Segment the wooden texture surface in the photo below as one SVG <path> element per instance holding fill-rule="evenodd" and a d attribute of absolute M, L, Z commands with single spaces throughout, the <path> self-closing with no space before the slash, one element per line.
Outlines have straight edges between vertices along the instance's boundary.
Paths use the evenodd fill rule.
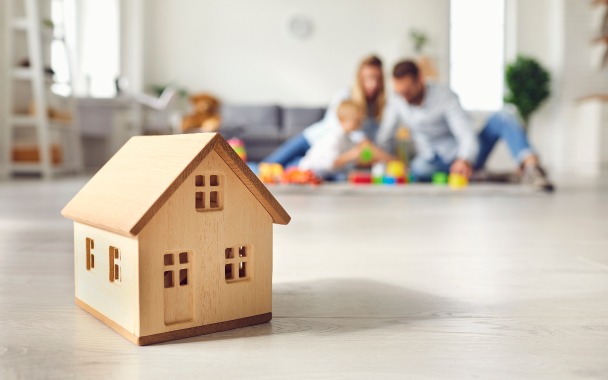
<path fill-rule="evenodd" d="M 140 264 L 140 304 L 141 322 L 139 336 L 145 336 L 270 313 L 272 309 L 272 251 L 273 223 L 269 214 L 217 153 L 211 152 L 174 193 L 138 236 L 142 253 Z M 194 208 L 195 176 L 214 172 L 223 173 L 220 180 L 224 202 L 222 211 L 199 212 Z M 166 252 L 191 251 L 191 270 L 187 285 L 165 289 L 162 280 L 163 271 L 169 267 L 163 267 L 163 256 Z M 251 247 L 248 253 L 251 260 L 246 279 L 228 283 L 225 278 L 225 249 L 245 244 Z M 175 301 L 163 317 L 163 303 Z M 189 317 L 177 314 L 189 311 Z"/>
<path fill-rule="evenodd" d="M 138 253 L 139 245 L 136 238 L 127 237 L 78 223 L 74 223 L 74 249 L 75 297 L 106 316 L 131 334 L 136 334 L 140 331 L 139 306 L 139 262 Z M 109 282 L 110 271 L 115 261 L 110 259 L 110 247 L 120 247 L 119 279 Z M 86 246 L 87 238 L 94 239 L 94 247 L 91 251 L 95 258 L 94 267 L 88 270 L 86 266 Z M 111 277 L 115 277 L 114 270 Z"/>
<path fill-rule="evenodd" d="M 217 151 L 235 173 L 270 214 L 274 222 L 280 224 L 288 224 L 290 219 L 286 211 L 236 154 L 220 135 L 213 133 L 199 133 L 194 134 L 159 136 L 137 136 L 130 139 L 93 177 L 72 199 L 61 212 L 64 216 L 76 221 L 128 236 L 137 235 L 175 191 L 211 151 Z"/>
<path fill-rule="evenodd" d="M 124 328 L 79 299 L 75 298 L 75 304 L 121 335 L 128 340 L 133 343 L 141 346 L 155 344 L 216 333 L 241 328 L 247 327 L 269 322 L 272 318 L 272 313 L 258 315 L 206 325 L 171 331 L 140 337 L 134 335 L 130 332 L 124 329 Z"/>
<path fill-rule="evenodd" d="M 72 223 L 59 215 L 59 211 L 86 179 L 43 182 L 0 183 L 0 379 L 210 378 L 304 379 L 606 379 L 608 365 L 608 183 L 585 186 L 562 182 L 555 196 L 534 195 L 488 187 L 473 187 L 458 193 L 413 186 L 402 190 L 366 191 L 362 189 L 276 192 L 278 198 L 294 217 L 290 226 L 274 226 L 274 271 L 273 318 L 271 323 L 146 347 L 134 346 L 74 304 Z"/>

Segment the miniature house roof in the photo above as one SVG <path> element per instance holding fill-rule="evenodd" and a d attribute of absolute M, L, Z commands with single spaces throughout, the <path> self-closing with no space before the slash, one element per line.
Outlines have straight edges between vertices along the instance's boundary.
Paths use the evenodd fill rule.
<path fill-rule="evenodd" d="M 199 133 L 193 134 L 158 136 L 142 136 L 132 137 L 93 177 L 62 210 L 63 215 L 72 220 L 128 236 L 136 236 L 175 191 L 205 158 L 214 149 L 271 216 L 274 223 L 281 224 L 288 224 L 291 218 L 265 186 L 240 158 L 221 136 L 215 133 Z"/>

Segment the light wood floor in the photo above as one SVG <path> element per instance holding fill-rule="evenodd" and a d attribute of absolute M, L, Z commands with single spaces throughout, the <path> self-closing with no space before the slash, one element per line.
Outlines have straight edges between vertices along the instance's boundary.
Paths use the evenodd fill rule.
<path fill-rule="evenodd" d="M 0 184 L 0 379 L 111 379 L 116 378 L 321 379 L 448 378 L 511 379 L 608 378 L 608 192 L 605 184 L 561 188 L 554 196 L 530 194 L 512 188 L 472 187 L 460 194 L 421 187 L 375 191 L 338 188 L 276 190 L 280 200 L 293 217 L 292 225 L 275 227 L 274 320 L 269 324 L 149 347 L 136 347 L 77 307 L 73 303 L 72 226 L 58 212 L 87 179 L 79 178 L 48 183 L 28 180 Z"/>

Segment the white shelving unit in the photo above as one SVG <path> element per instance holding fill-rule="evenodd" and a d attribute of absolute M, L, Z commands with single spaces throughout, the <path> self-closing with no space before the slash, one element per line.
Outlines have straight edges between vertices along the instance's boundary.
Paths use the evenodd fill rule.
<path fill-rule="evenodd" d="M 5 6 L 7 35 L 5 58 L 7 69 L 5 75 L 6 90 L 5 119 L 2 125 L 2 147 L 5 176 L 17 173 L 38 173 L 44 178 L 48 179 L 59 173 L 79 172 L 83 169 L 82 149 L 79 129 L 76 120 L 76 109 L 74 103 L 71 67 L 71 59 L 68 47 L 63 37 L 57 37 L 53 34 L 43 31 L 39 0 L 6 0 Z M 45 73 L 43 68 L 51 62 L 45 62 L 44 47 L 54 41 L 59 41 L 63 44 L 70 79 L 68 83 L 60 83 L 70 91 L 67 96 L 54 93 L 51 88 L 57 84 L 52 77 Z M 31 93 L 30 101 L 35 105 L 35 113 L 16 112 L 16 90 L 17 82 L 29 82 Z M 34 146 L 38 153 L 38 160 L 31 162 L 16 162 L 13 158 L 13 150 L 24 136 L 28 140 L 24 142 L 29 146 Z M 25 35 L 29 67 L 18 67 L 17 62 L 20 57 L 16 57 L 16 44 L 19 34 Z M 59 103 L 61 111 L 71 115 L 70 119 L 65 118 L 59 119 L 49 117 L 47 109 Z M 51 153 L 53 146 L 58 146 L 61 153 L 61 159 L 54 163 Z M 24 15 L 17 15 L 19 5 L 23 11 Z"/>

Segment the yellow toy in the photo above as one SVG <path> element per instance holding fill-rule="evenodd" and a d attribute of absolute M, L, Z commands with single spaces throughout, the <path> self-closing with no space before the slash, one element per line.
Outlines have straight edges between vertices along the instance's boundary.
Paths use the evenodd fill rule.
<path fill-rule="evenodd" d="M 259 177 L 262 182 L 267 184 L 271 184 L 280 183 L 282 179 L 284 171 L 282 165 L 275 163 L 259 163 Z"/>
<path fill-rule="evenodd" d="M 398 178 L 404 178 L 406 175 L 406 168 L 405 163 L 401 161 L 394 160 L 388 162 L 386 168 L 386 175 L 391 177 Z"/>
<path fill-rule="evenodd" d="M 61 211 L 64 216 L 74 221 L 75 303 L 135 344 L 146 345 L 268 322 L 272 317 L 272 268 L 273 224 L 288 224 L 291 218 L 264 185 L 218 133 L 198 133 L 178 135 L 132 137 L 95 175 Z"/>
<path fill-rule="evenodd" d="M 459 190 L 465 188 L 468 184 L 468 178 L 460 174 L 453 173 L 449 175 L 448 182 L 449 187 L 454 190 Z"/>

